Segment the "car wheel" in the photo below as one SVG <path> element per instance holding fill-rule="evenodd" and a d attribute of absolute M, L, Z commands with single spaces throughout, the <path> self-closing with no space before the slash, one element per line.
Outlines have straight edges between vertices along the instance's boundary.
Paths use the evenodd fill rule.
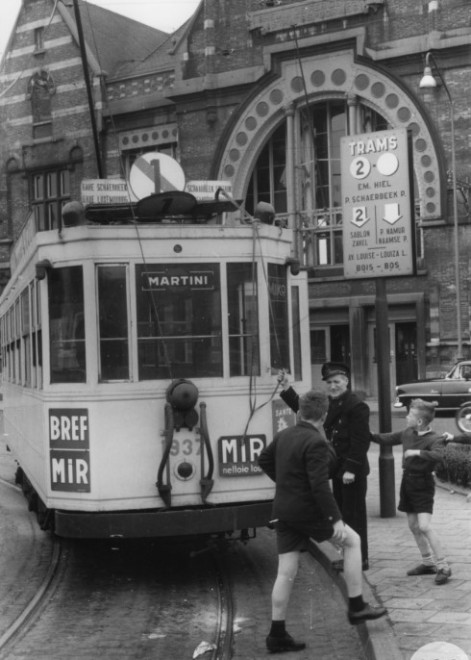
<path fill-rule="evenodd" d="M 457 411 L 455 417 L 456 424 L 459 430 L 463 433 L 471 433 L 471 402 L 460 407 Z"/>

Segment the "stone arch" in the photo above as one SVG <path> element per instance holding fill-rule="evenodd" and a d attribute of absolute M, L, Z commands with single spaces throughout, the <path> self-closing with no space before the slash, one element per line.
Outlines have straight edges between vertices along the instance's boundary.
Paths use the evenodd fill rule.
<path fill-rule="evenodd" d="M 439 156 L 430 127 L 418 105 L 401 84 L 386 73 L 355 59 L 353 50 L 314 56 L 303 59 L 303 70 L 309 102 L 340 96 L 346 98 L 356 96 L 360 102 L 374 109 L 386 119 L 393 128 L 405 128 L 411 130 L 414 169 L 420 201 L 422 220 L 437 220 L 444 212 L 444 195 Z M 219 165 L 218 178 L 231 181 L 234 197 L 243 195 L 250 172 L 256 157 L 276 123 L 280 121 L 284 108 L 305 100 L 304 82 L 300 75 L 298 62 L 293 60 L 281 62 L 279 76 L 262 89 L 240 111 L 226 142 L 224 152 Z"/>
<path fill-rule="evenodd" d="M 19 171 L 21 166 L 21 161 L 19 156 L 13 155 L 14 156 L 10 156 L 6 162 L 6 164 L 5 168 L 7 173 L 12 174 Z"/>

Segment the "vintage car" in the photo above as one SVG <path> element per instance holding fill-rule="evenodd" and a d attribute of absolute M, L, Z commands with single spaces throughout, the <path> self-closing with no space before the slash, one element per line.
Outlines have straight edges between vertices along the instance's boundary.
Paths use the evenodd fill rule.
<path fill-rule="evenodd" d="M 437 410 L 456 410 L 466 402 L 471 402 L 471 360 L 468 361 L 459 361 L 444 377 L 433 379 L 421 380 L 396 386 L 394 407 L 400 407 L 405 406 L 408 408 L 411 401 L 415 398 L 420 398 L 426 401 L 437 401 Z"/>

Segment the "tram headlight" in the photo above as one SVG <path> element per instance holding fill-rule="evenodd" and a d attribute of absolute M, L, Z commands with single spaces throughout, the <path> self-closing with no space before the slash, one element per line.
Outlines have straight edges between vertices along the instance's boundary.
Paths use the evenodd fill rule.
<path fill-rule="evenodd" d="M 199 394 L 197 387 L 191 381 L 184 379 L 177 379 L 172 382 L 167 390 L 166 397 L 168 402 L 172 406 L 174 413 L 174 425 L 177 430 L 184 426 L 190 429 L 194 428 L 198 422 L 198 414 L 195 409 Z"/>
<path fill-rule="evenodd" d="M 198 398 L 198 390 L 192 382 L 184 379 L 179 379 L 173 381 L 167 390 L 167 401 L 176 409 L 182 411 L 190 410 L 196 405 Z"/>

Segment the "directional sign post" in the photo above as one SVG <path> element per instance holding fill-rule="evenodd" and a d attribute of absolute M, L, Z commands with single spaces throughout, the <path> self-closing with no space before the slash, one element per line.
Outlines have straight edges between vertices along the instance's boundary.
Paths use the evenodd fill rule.
<path fill-rule="evenodd" d="M 378 383 L 379 422 L 380 432 L 391 432 L 391 402 L 389 369 L 390 355 L 386 277 L 412 275 L 416 273 L 414 213 L 412 199 L 412 162 L 410 144 L 406 128 L 343 137 L 341 142 L 342 174 L 344 272 L 346 278 L 376 278 L 376 351 Z M 394 459 L 391 448 L 381 447 L 379 461 L 380 493 L 380 511 L 382 517 L 393 517 L 395 513 L 395 494 Z"/>
<path fill-rule="evenodd" d="M 415 274 L 415 237 L 411 199 L 409 147 L 406 128 L 345 137 L 342 140 L 342 175 L 344 271 L 347 278 L 384 277 Z"/>

